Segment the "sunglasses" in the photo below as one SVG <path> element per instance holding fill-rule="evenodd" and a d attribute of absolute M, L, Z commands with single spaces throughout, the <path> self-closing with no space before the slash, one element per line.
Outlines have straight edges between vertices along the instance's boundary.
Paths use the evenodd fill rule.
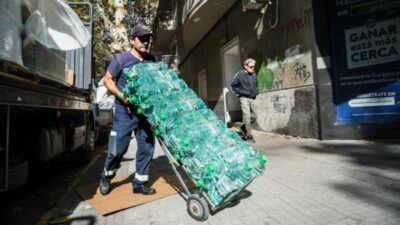
<path fill-rule="evenodd" d="M 146 43 L 144 42 L 149 42 L 151 38 L 151 36 L 138 36 L 137 38 L 141 41 L 139 42 Z"/>
<path fill-rule="evenodd" d="M 256 67 L 254 66 L 249 66 L 248 64 L 248 67 L 252 69 Z"/>

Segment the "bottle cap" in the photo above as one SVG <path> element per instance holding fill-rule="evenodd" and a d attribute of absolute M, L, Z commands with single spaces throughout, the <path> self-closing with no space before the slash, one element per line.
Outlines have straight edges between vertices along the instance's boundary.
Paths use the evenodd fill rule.
<path fill-rule="evenodd" d="M 129 99 L 129 102 L 133 105 L 137 103 L 137 98 L 135 96 L 131 96 Z"/>
<path fill-rule="evenodd" d="M 245 171 L 249 172 L 253 169 L 253 165 L 250 163 L 245 163 L 244 168 Z"/>
<path fill-rule="evenodd" d="M 188 147 L 189 145 L 189 141 L 187 139 L 183 139 L 180 141 L 180 145 L 184 147 Z"/>
<path fill-rule="evenodd" d="M 207 171 L 207 173 L 213 173 L 215 171 L 215 167 L 212 165 L 207 165 L 206 169 Z"/>
<path fill-rule="evenodd" d="M 178 161 L 182 160 L 181 159 L 181 157 L 179 153 L 176 153 L 173 155 L 175 160 Z"/>
<path fill-rule="evenodd" d="M 197 180 L 196 184 L 197 188 L 201 189 L 202 188 L 204 187 L 204 180 L 202 179 L 198 179 L 200 180 Z"/>
<path fill-rule="evenodd" d="M 121 92 L 125 95 L 123 96 L 128 96 L 129 95 L 129 91 L 128 88 L 124 87 L 126 88 L 123 88 Z"/>
<path fill-rule="evenodd" d="M 146 91 L 145 91 L 140 95 L 141 99 L 141 100 L 145 100 L 149 97 L 149 93 Z"/>
<path fill-rule="evenodd" d="M 144 111 L 140 106 L 137 110 L 137 114 L 142 115 L 144 114 Z"/>
<path fill-rule="evenodd" d="M 167 117 L 165 114 L 161 114 L 159 117 L 159 118 L 161 121 L 165 121 Z"/>
<path fill-rule="evenodd" d="M 124 77 L 126 81 L 129 81 L 131 77 L 129 73 L 124 73 Z"/>
<path fill-rule="evenodd" d="M 264 155 L 262 155 L 258 157 L 258 159 L 261 165 L 262 164 L 263 165 L 264 164 L 268 161 L 267 157 Z"/>

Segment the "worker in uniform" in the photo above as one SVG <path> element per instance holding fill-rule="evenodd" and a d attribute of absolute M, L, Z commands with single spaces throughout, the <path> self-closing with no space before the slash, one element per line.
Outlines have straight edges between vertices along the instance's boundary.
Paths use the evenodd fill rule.
<path fill-rule="evenodd" d="M 113 123 L 108 145 L 108 152 L 99 187 L 101 194 L 106 195 L 111 191 L 111 179 L 114 178 L 124 155 L 127 151 L 131 140 L 132 131 L 134 132 L 137 144 L 136 161 L 136 170 L 134 178 L 132 182 L 134 193 L 140 193 L 146 195 L 156 194 L 156 189 L 147 186 L 147 182 L 149 178 L 149 168 L 153 157 L 155 138 L 150 125 L 143 115 L 138 115 L 134 106 L 130 104 L 127 98 L 122 92 L 127 83 L 122 74 L 123 70 L 129 69 L 138 64 L 143 63 L 155 62 L 156 58 L 148 52 L 149 45 L 152 35 L 148 28 L 139 25 L 134 27 L 130 33 L 130 40 L 131 48 L 130 50 L 116 55 L 109 64 L 104 79 L 104 83 L 108 90 L 110 92 L 116 96 Z"/>

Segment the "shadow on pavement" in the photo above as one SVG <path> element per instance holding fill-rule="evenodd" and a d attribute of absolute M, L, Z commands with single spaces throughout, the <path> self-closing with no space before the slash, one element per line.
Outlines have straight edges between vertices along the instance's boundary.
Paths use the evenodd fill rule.
<path fill-rule="evenodd" d="M 400 141 L 389 141 L 383 140 L 380 141 L 360 143 L 343 143 L 335 142 L 321 143 L 311 146 L 304 146 L 301 148 L 314 153 L 318 153 L 339 155 L 349 159 L 351 163 L 357 166 L 362 166 L 355 169 L 351 169 L 349 176 L 358 181 L 350 182 L 333 183 L 332 188 L 351 198 L 363 201 L 376 207 L 390 211 L 397 216 L 400 216 Z M 363 181 L 366 185 L 362 185 Z"/>
<path fill-rule="evenodd" d="M 213 211 L 211 209 L 209 214 L 214 215 L 223 210 L 227 208 L 235 207 L 235 206 L 239 204 L 241 200 L 247 198 L 251 196 L 252 194 L 251 192 L 247 190 L 243 190 L 236 196 L 231 200 L 221 204 L 222 205 Z"/>
<path fill-rule="evenodd" d="M 340 144 L 341 143 L 321 143 L 316 146 L 306 146 L 302 148 L 314 152 L 329 154 L 334 154 L 343 156 L 347 157 L 357 164 L 370 167 L 374 167 L 384 169 L 391 169 L 400 170 L 400 144 L 394 144 L 382 142 L 380 143 Z"/>

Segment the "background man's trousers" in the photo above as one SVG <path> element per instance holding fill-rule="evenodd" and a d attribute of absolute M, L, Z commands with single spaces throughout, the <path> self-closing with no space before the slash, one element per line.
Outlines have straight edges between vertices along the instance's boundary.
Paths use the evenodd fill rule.
<path fill-rule="evenodd" d="M 239 97 L 242 113 L 243 122 L 245 127 L 246 136 L 252 136 L 252 128 L 251 123 L 256 120 L 257 117 L 255 112 L 256 106 L 256 100 L 254 99 L 243 97 Z"/>

